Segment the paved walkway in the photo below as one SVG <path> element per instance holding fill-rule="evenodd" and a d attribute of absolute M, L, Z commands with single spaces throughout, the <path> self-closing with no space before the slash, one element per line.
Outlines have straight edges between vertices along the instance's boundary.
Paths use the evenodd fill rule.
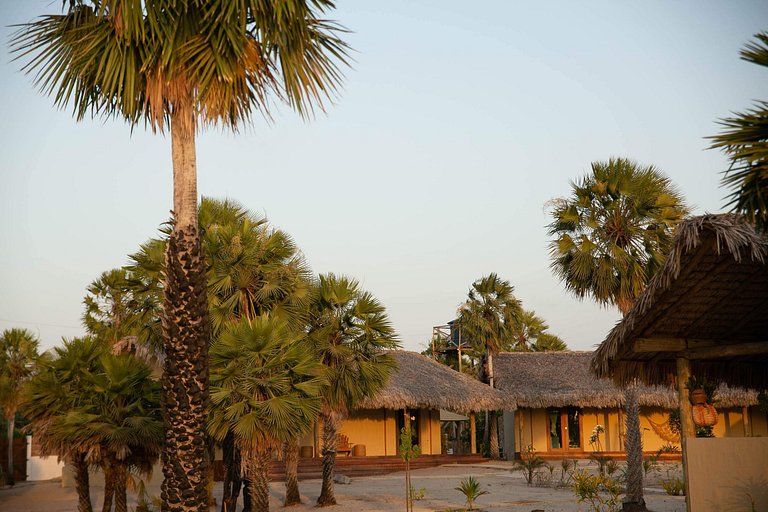
<path fill-rule="evenodd" d="M 586 505 L 580 505 L 571 490 L 534 487 L 528 487 L 519 473 L 511 473 L 509 463 L 490 463 L 479 465 L 447 466 L 412 471 L 412 482 L 415 489 L 425 489 L 425 498 L 415 503 L 415 511 L 439 511 L 464 507 L 464 496 L 455 489 L 461 480 L 471 475 L 478 479 L 487 494 L 479 498 L 475 505 L 481 510 L 502 510 L 516 512 L 543 510 L 547 512 L 572 512 L 589 510 Z M 404 509 L 404 473 L 395 473 L 391 475 L 355 478 L 350 485 L 335 485 L 339 505 L 326 510 L 335 512 L 391 511 Z M 0 512 L 76 512 L 77 497 L 73 488 L 62 489 L 59 481 L 44 482 L 23 482 L 12 488 L 0 489 Z M 685 512 L 684 497 L 667 496 L 661 489 L 651 487 L 646 492 L 647 507 L 654 512 Z M 296 511 L 318 510 L 313 506 L 320 490 L 320 480 L 308 480 L 300 483 L 304 504 L 290 509 Z M 271 506 L 273 510 L 280 510 L 285 489 L 281 483 L 271 486 Z M 92 499 L 96 510 L 100 510 L 103 488 L 92 487 Z M 135 506 L 135 497 L 129 495 L 129 510 Z M 159 488 L 149 488 L 150 495 L 159 495 Z M 217 499 L 221 492 L 219 485 Z"/>

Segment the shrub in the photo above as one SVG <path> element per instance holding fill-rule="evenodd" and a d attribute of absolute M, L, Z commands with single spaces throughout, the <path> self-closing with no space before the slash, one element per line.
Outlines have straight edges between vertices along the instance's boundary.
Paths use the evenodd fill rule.
<path fill-rule="evenodd" d="M 538 456 L 532 446 L 529 446 L 524 453 L 521 454 L 521 459 L 516 461 L 515 462 L 512 469 L 514 471 L 520 471 L 524 476 L 528 486 L 531 486 L 537 473 L 539 473 L 541 469 L 548 467 L 549 465 L 542 457 Z"/>
<path fill-rule="evenodd" d="M 579 503 L 586 502 L 589 506 L 589 510 L 593 512 L 617 512 L 620 508 L 621 504 L 619 496 L 622 492 L 622 488 L 615 480 L 603 475 L 591 475 L 585 470 L 580 470 L 573 473 L 573 483 L 571 488 L 578 498 Z"/>
<path fill-rule="evenodd" d="M 611 459 L 607 456 L 595 453 L 589 456 L 590 459 L 597 463 L 598 467 L 598 471 L 600 475 L 605 475 L 606 465 Z"/>
<path fill-rule="evenodd" d="M 674 478 L 665 479 L 661 480 L 661 485 L 662 487 L 668 495 L 675 495 L 673 496 L 685 495 L 685 484 L 684 480 L 678 477 L 672 477 Z"/>
<path fill-rule="evenodd" d="M 480 489 L 480 482 L 470 475 L 467 479 L 461 481 L 460 486 L 454 489 L 463 493 L 466 499 L 467 507 L 469 510 L 473 510 L 473 502 L 483 495 L 488 494 L 488 491 Z"/>

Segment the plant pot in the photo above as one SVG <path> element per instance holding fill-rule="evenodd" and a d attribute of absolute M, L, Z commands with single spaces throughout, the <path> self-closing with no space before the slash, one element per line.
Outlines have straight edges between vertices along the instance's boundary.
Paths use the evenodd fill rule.
<path fill-rule="evenodd" d="M 698 388 L 691 391 L 690 396 L 690 402 L 695 405 L 702 404 L 707 404 L 707 394 L 703 388 Z"/>
<path fill-rule="evenodd" d="M 697 404 L 692 407 L 692 417 L 695 425 L 701 427 L 708 427 L 716 425 L 718 421 L 718 414 L 714 406 L 710 404 Z"/>

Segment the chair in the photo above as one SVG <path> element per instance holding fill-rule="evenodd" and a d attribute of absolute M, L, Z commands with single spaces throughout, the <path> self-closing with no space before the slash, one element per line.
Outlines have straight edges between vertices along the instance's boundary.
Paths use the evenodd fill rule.
<path fill-rule="evenodd" d="M 348 457 L 350 455 L 352 450 L 352 446 L 349 442 L 349 440 L 347 436 L 343 434 L 337 434 L 337 448 L 336 450 L 337 454 L 344 454 Z"/>

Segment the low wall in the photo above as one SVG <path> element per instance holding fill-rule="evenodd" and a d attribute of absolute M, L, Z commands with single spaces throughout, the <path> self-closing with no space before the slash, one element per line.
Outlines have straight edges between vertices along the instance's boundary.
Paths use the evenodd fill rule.
<path fill-rule="evenodd" d="M 40 451 L 36 445 L 33 446 L 33 440 L 31 436 L 26 436 L 26 468 L 27 480 L 34 481 L 50 480 L 62 477 L 62 471 L 65 463 L 58 461 L 58 456 L 54 455 L 50 456 L 41 456 Z"/>
<path fill-rule="evenodd" d="M 687 458 L 690 488 L 689 497 L 691 510 L 697 512 L 738 512 L 754 510 L 761 511 L 768 510 L 768 437 L 759 438 L 687 438 Z"/>

